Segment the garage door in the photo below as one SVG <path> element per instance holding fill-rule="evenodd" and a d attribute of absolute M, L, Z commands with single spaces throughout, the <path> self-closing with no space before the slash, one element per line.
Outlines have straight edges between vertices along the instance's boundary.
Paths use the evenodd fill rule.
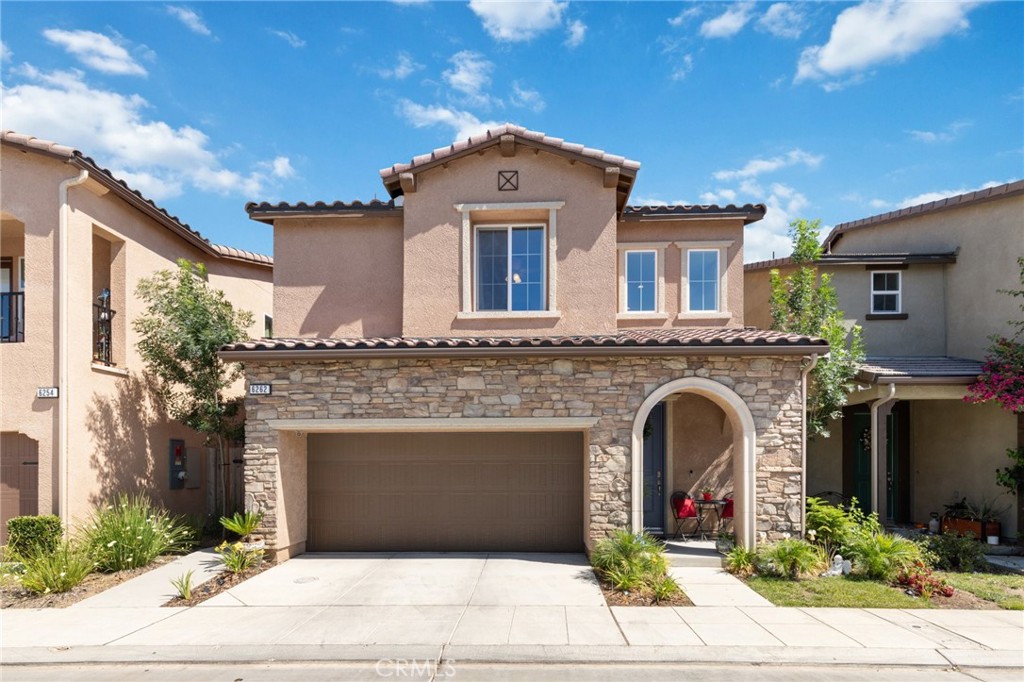
<path fill-rule="evenodd" d="M 308 438 L 308 551 L 526 551 L 577 552 L 583 548 L 583 445 L 581 433 L 459 433 L 311 434 Z"/>

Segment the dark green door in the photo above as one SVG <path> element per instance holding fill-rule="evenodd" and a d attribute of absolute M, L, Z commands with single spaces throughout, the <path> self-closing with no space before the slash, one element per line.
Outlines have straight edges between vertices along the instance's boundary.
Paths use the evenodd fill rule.
<path fill-rule="evenodd" d="M 856 497 L 860 509 L 868 514 L 872 511 L 871 478 L 871 435 L 870 412 L 858 412 L 853 414 L 853 445 L 852 480 L 850 485 L 843 493 L 848 497 Z"/>

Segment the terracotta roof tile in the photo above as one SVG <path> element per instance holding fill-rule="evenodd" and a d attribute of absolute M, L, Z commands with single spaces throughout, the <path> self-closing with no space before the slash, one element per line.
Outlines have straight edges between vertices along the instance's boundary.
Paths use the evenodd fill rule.
<path fill-rule="evenodd" d="M 749 328 L 676 328 L 672 329 L 630 329 L 611 334 L 564 336 L 426 337 L 346 338 L 279 338 L 252 340 L 224 346 L 221 352 L 262 351 L 321 351 L 423 349 L 501 349 L 636 348 L 642 347 L 655 348 L 687 347 L 696 348 L 752 348 L 814 347 L 816 353 L 827 351 L 827 343 L 820 338 Z"/>
<path fill-rule="evenodd" d="M 366 202 L 355 200 L 349 202 L 337 201 L 330 203 L 319 201 L 308 203 L 303 201 L 292 204 L 285 202 L 274 204 L 267 202 L 256 203 L 252 202 L 246 204 L 245 210 L 251 217 L 255 215 L 274 216 L 324 214 L 351 212 L 376 212 L 401 211 L 403 207 L 392 200 L 385 202 L 376 199 Z"/>
<path fill-rule="evenodd" d="M 960 383 L 968 383 L 977 377 L 982 371 L 982 363 L 975 360 L 944 356 L 880 356 L 876 357 L 868 357 L 860 364 L 858 378 L 871 382 L 886 383 L 895 380 L 903 380 L 911 383 L 915 380 L 942 379 L 958 379 L 967 380 Z"/>
<path fill-rule="evenodd" d="M 711 205 L 659 205 L 625 206 L 622 213 L 624 219 L 629 220 L 664 217 L 669 218 L 676 216 L 724 216 L 733 215 L 738 217 L 743 216 L 746 223 L 756 222 L 764 217 L 767 207 L 763 204 L 748 204 L 740 206 L 729 204 L 725 206 Z"/>

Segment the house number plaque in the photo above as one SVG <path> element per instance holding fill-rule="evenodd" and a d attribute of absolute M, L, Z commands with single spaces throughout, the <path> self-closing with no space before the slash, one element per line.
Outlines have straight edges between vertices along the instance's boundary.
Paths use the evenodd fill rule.
<path fill-rule="evenodd" d="M 267 383 L 257 383 L 255 384 L 250 384 L 249 389 L 249 395 L 270 395 L 272 392 L 271 384 Z"/>
<path fill-rule="evenodd" d="M 36 398 L 47 399 L 54 399 L 59 397 L 59 391 L 58 387 L 37 387 Z"/>

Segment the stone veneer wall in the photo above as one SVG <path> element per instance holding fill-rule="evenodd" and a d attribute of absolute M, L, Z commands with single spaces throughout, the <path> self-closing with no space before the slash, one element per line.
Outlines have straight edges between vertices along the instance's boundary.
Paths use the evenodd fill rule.
<path fill-rule="evenodd" d="M 264 532 L 269 547 L 277 548 L 277 459 L 280 435 L 265 421 L 272 419 L 365 419 L 491 417 L 597 417 L 600 421 L 589 431 L 589 534 L 594 540 L 616 529 L 630 527 L 630 449 L 633 420 L 643 400 L 659 386 L 683 377 L 706 377 L 732 389 L 745 401 L 753 416 L 757 434 L 756 454 L 757 536 L 764 541 L 800 533 L 801 435 L 800 357 L 723 357 L 717 356 L 554 358 L 318 360 L 312 351 L 309 361 L 246 361 L 248 382 L 273 384 L 273 395 L 247 397 L 245 484 L 247 504 L 264 512 Z"/>

